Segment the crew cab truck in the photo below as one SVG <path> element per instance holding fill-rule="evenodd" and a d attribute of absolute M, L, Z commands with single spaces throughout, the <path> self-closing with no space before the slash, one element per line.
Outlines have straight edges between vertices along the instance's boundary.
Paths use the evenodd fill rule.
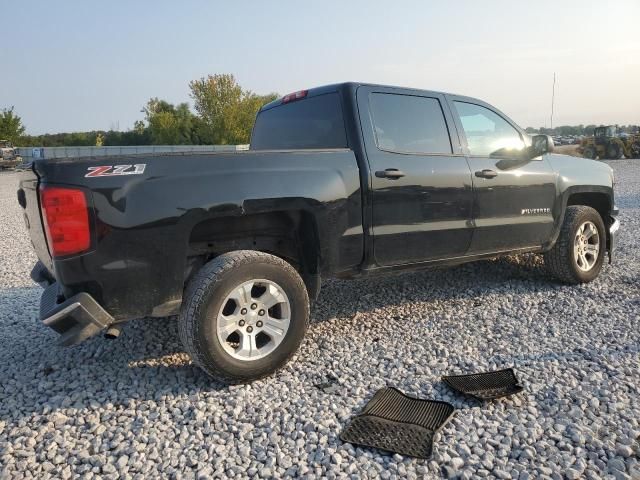
<path fill-rule="evenodd" d="M 317 297 L 322 277 L 351 278 L 454 264 L 525 252 L 541 252 L 550 271 L 561 281 L 572 284 L 595 280 L 607 255 L 613 256 L 619 224 L 614 199 L 612 170 L 603 162 L 552 154 L 553 141 L 545 135 L 530 137 L 501 111 L 474 98 L 429 91 L 346 82 L 297 92 L 263 106 L 257 115 L 249 151 L 229 153 L 174 153 L 115 157 L 35 160 L 20 180 L 18 198 L 39 261 L 31 276 L 44 287 L 40 311 L 41 321 L 59 333 L 62 344 L 73 345 L 103 330 L 115 337 L 122 322 L 139 317 L 178 316 L 180 336 L 193 361 L 211 375 L 228 382 L 251 380 L 274 372 L 290 358 L 301 343 L 309 321 L 309 302 Z"/>

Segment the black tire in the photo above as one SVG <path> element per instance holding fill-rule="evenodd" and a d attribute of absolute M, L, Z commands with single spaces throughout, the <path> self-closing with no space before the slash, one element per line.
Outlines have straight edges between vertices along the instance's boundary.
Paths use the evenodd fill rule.
<path fill-rule="evenodd" d="M 306 287 L 297 271 L 289 264 L 280 258 L 262 252 L 247 250 L 242 250 L 223 254 L 204 265 L 189 283 L 185 295 L 179 318 L 179 333 L 184 346 L 194 362 L 211 376 L 226 383 L 244 382 L 257 379 L 271 374 L 283 366 L 296 352 L 302 341 L 308 327 L 309 317 L 309 300 Z M 281 343 L 267 356 L 254 360 L 240 360 L 233 357 L 224 350 L 217 335 L 217 314 L 220 310 L 223 302 L 233 289 L 245 282 L 255 279 L 264 279 L 277 283 L 285 292 L 290 302 L 291 310 L 289 327 Z"/>
<path fill-rule="evenodd" d="M 595 160 L 597 156 L 597 154 L 595 148 L 591 147 L 585 147 L 583 151 L 583 157 L 589 159 Z"/>
<path fill-rule="evenodd" d="M 600 274 L 606 253 L 606 237 L 604 223 L 599 213 L 593 208 L 586 206 L 569 206 L 566 210 L 564 221 L 558 238 L 553 248 L 544 254 L 545 265 L 552 274 L 564 283 L 571 284 L 585 283 L 593 281 Z M 595 263 L 591 269 L 586 271 L 580 269 L 574 257 L 574 242 L 578 228 L 587 221 L 593 222 L 598 232 L 600 249 Z"/>
<path fill-rule="evenodd" d="M 620 159 L 622 156 L 622 150 L 618 144 L 614 143 L 611 143 L 607 146 L 606 151 L 606 155 L 607 159 Z"/>

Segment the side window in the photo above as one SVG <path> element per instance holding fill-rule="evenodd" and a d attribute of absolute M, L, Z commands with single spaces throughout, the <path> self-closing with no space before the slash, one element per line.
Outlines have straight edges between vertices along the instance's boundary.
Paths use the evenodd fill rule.
<path fill-rule="evenodd" d="M 490 109 L 474 104 L 464 102 L 454 101 L 455 106 L 461 121 L 467 140 L 469 150 L 471 155 L 484 156 L 498 155 L 500 150 L 521 150 L 525 145 L 518 131 L 504 119 Z"/>
<path fill-rule="evenodd" d="M 442 109 L 438 99 L 406 95 L 379 93 L 372 93 L 369 99 L 377 146 L 382 150 L 404 153 L 439 154 L 452 154 L 452 148 L 447 127 Z"/>

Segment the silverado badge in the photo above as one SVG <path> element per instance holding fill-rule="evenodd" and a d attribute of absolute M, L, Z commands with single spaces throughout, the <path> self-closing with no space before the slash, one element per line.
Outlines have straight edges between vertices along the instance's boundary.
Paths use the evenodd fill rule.
<path fill-rule="evenodd" d="M 550 208 L 529 208 L 527 209 L 522 209 L 521 211 L 521 215 L 533 215 L 548 214 L 552 213 Z"/>

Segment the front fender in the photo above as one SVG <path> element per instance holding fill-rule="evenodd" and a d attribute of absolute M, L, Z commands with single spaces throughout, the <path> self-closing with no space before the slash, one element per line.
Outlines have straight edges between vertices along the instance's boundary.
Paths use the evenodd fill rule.
<path fill-rule="evenodd" d="M 585 198 L 598 199 L 597 205 L 589 205 L 600 211 L 607 227 L 612 223 L 611 217 L 617 214 L 614 199 L 614 183 L 613 170 L 607 165 L 599 161 L 565 155 L 549 154 L 547 159 L 557 176 L 556 190 L 557 194 L 554 210 L 554 234 L 548 243 L 542 247 L 545 251 L 551 249 L 557 240 L 571 196 L 581 195 Z M 599 199 L 606 198 L 606 205 L 602 206 Z"/>

